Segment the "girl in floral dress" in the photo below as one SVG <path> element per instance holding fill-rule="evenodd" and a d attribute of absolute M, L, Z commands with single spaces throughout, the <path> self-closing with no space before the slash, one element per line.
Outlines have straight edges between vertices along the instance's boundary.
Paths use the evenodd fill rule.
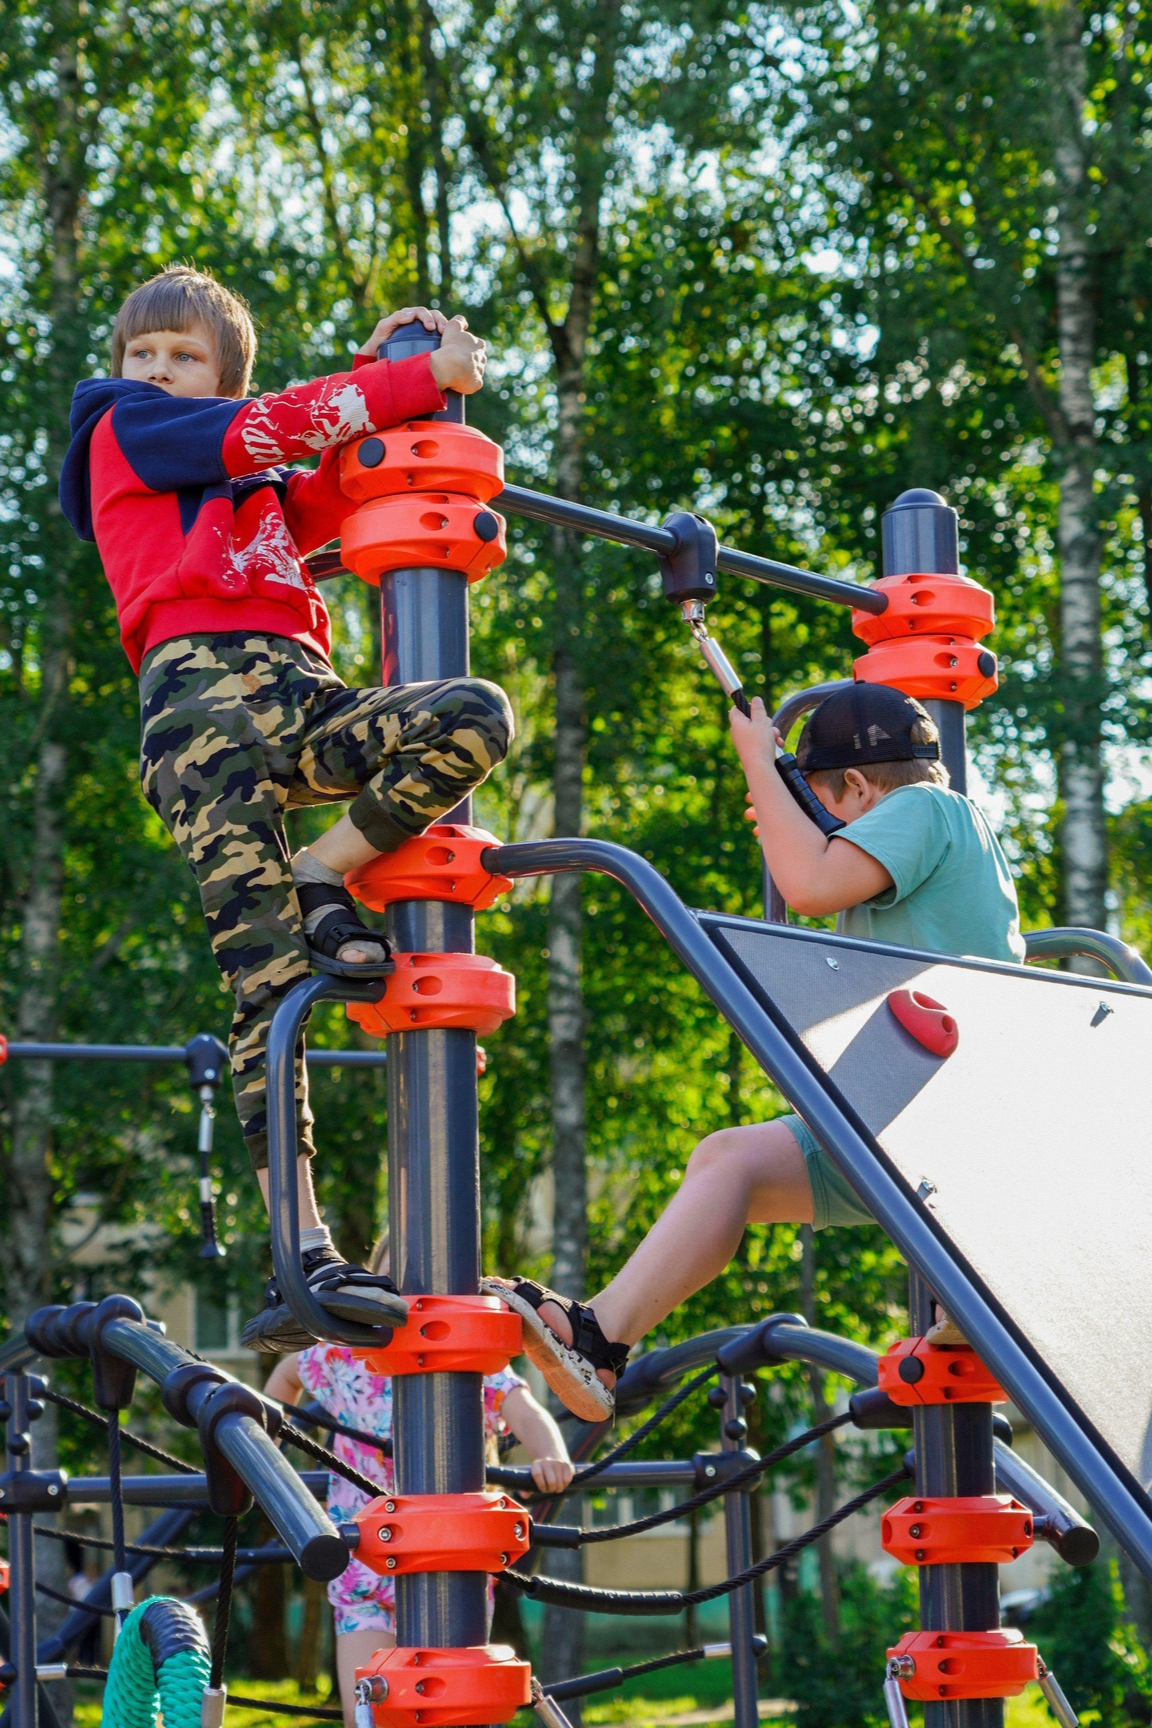
<path fill-rule="evenodd" d="M 368 1373 L 360 1356 L 337 1344 L 321 1343 L 280 1360 L 263 1388 L 270 1397 L 293 1403 L 304 1391 L 337 1421 L 383 1440 L 392 1437 L 392 1398 L 390 1378 Z M 355 1671 L 379 1649 L 395 1644 L 394 1580 L 379 1576 L 353 1557 L 345 1571 L 327 1587 L 335 1618 L 337 1671 L 346 1728 L 353 1728 Z M 540 1491 L 559 1492 L 568 1486 L 574 1472 L 561 1431 L 518 1375 L 508 1370 L 483 1378 L 485 1437 L 492 1443 L 502 1433 L 511 1432 L 530 1454 L 533 1480 Z M 337 1434 L 331 1445 L 339 1458 L 379 1484 L 382 1494 L 394 1487 L 392 1462 L 373 1447 Z M 367 1497 L 342 1478 L 332 1476 L 327 1505 L 335 1524 L 346 1523 L 367 1503 Z M 384 1261 L 384 1253 L 372 1257 Z"/>

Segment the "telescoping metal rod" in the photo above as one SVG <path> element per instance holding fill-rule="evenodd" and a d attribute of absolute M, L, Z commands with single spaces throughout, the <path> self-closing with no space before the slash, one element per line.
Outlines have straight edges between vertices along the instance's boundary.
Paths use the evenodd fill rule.
<path fill-rule="evenodd" d="M 508 486 L 491 502 L 495 508 L 667 556 L 678 551 L 677 536 L 667 528 L 641 523 L 615 514 L 517 486 Z M 888 600 L 882 592 L 731 548 L 720 546 L 717 557 L 718 569 L 789 591 L 845 605 L 877 615 L 887 610 Z"/>

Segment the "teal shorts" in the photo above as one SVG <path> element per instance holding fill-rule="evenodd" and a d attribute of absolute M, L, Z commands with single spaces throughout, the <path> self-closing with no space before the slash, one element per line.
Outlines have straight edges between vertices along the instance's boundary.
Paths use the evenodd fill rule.
<path fill-rule="evenodd" d="M 814 1209 L 813 1227 L 817 1230 L 832 1226 L 873 1224 L 874 1220 L 846 1179 L 803 1121 L 795 1115 L 787 1115 L 780 1119 L 793 1135 L 803 1154 L 813 1195 Z"/>

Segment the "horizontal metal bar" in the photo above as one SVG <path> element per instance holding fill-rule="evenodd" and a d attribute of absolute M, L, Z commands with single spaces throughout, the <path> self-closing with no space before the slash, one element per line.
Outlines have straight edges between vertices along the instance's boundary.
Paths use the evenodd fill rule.
<path fill-rule="evenodd" d="M 125 1061 L 155 1063 L 185 1063 L 187 1049 L 183 1046 L 81 1044 L 10 1042 L 7 1047 L 7 1058 L 14 1060 L 85 1061 Z M 386 1050 L 334 1049 L 308 1049 L 305 1053 L 305 1061 L 312 1067 L 379 1067 L 387 1064 Z"/>
<path fill-rule="evenodd" d="M 1024 933 L 1026 960 L 1070 958 L 1080 956 L 1095 959 L 1107 967 L 1116 978 L 1136 985 L 1152 985 L 1152 970 L 1137 951 L 1115 936 L 1089 928 L 1070 927 L 1038 930 Z"/>
<path fill-rule="evenodd" d="M 494 847 L 482 855 L 486 869 L 514 877 L 593 869 L 613 877 L 626 886 L 776 1086 L 809 1127 L 909 1264 L 920 1272 L 951 1316 L 1145 1576 L 1152 1581 L 1152 1511 L 1147 1494 L 1097 1440 L 1083 1415 L 1068 1406 L 1074 1402 L 1007 1324 L 983 1286 L 882 1157 L 866 1132 L 850 1117 L 837 1089 L 773 1022 L 759 1000 L 658 871 L 641 856 L 611 842 L 564 838 Z"/>
<path fill-rule="evenodd" d="M 590 1482 L 587 1491 L 596 1493 L 604 1486 L 631 1489 L 669 1485 L 680 1486 L 693 1485 L 697 1482 L 693 1461 L 627 1460 L 608 1466 Z M 506 1465 L 487 1468 L 486 1477 L 489 1484 L 530 1492 L 535 1492 L 530 1465 Z M 578 1483 L 571 1492 L 578 1493 L 583 1491 Z"/>
<path fill-rule="evenodd" d="M 679 544 L 670 530 L 517 486 L 508 486 L 492 501 L 493 507 L 669 557 Z M 718 569 L 766 584 L 876 614 L 887 611 L 887 596 L 875 589 L 822 575 L 721 545 L 717 554 Z"/>
<path fill-rule="evenodd" d="M 172 1475 L 125 1475 L 121 1478 L 125 1503 L 146 1506 L 192 1507 L 208 1504 L 207 1478 L 203 1473 Z M 111 1500 L 110 1478 L 103 1476 L 69 1478 L 66 1489 L 66 1501 L 69 1505 L 106 1504 Z M 328 1471 L 298 1472 L 298 1479 L 314 1499 L 321 1502 L 326 1498 L 330 1484 Z"/>

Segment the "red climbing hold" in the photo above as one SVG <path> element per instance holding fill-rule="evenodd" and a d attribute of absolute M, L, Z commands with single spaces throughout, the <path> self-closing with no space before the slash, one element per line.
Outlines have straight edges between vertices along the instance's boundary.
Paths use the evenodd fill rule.
<path fill-rule="evenodd" d="M 887 1000 L 893 1015 L 903 1028 L 921 1045 L 937 1056 L 948 1057 L 956 1050 L 959 1039 L 958 1024 L 942 1004 L 920 991 L 904 989 L 889 993 Z"/>

